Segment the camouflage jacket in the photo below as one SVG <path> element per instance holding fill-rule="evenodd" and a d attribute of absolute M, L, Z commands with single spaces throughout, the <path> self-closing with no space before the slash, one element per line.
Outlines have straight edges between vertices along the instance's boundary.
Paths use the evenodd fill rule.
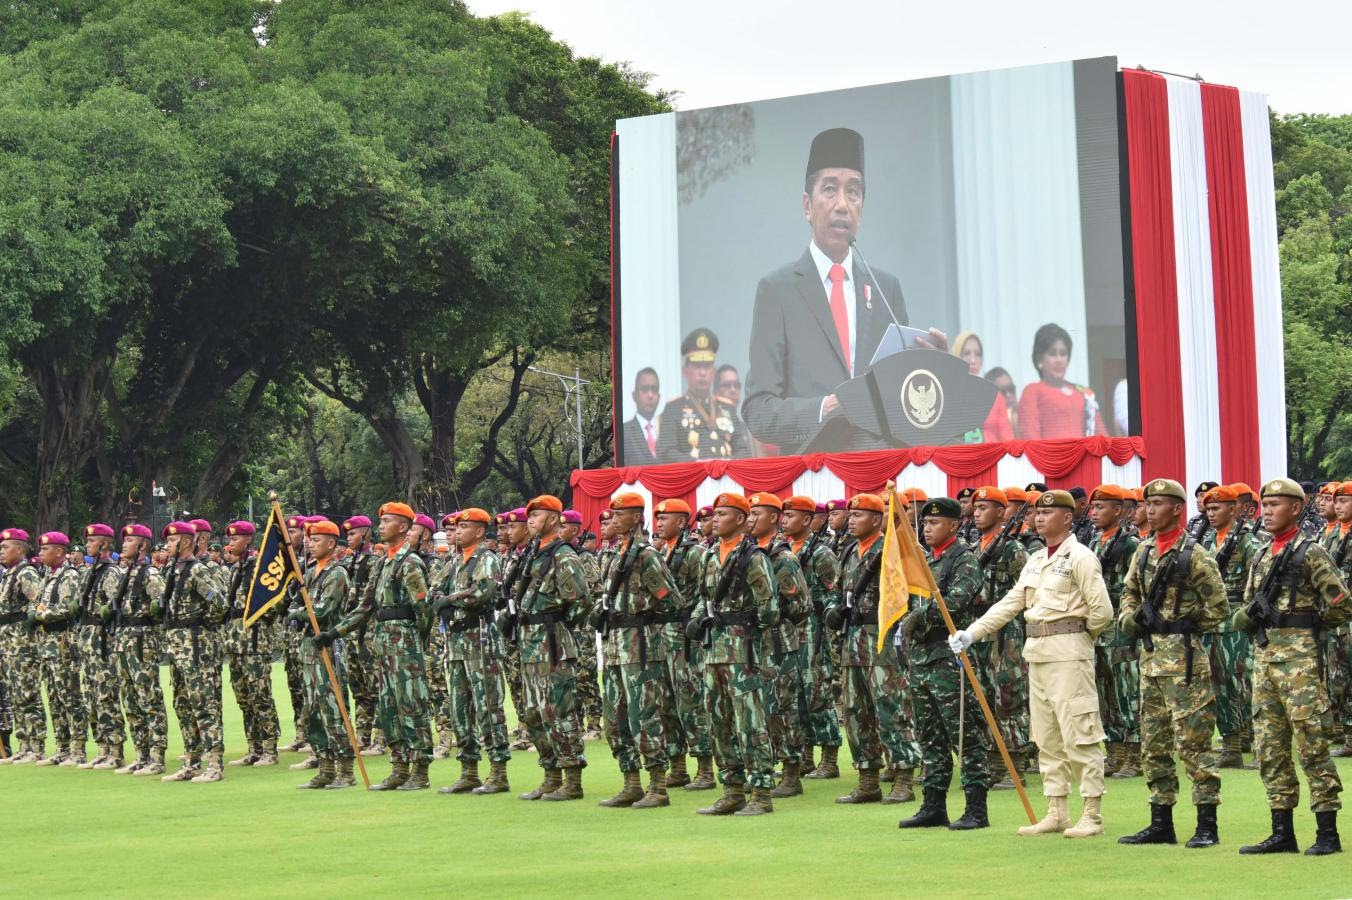
<path fill-rule="evenodd" d="M 1320 531 L 1316 539 L 1319 545 L 1327 552 L 1331 555 L 1341 539 L 1341 530 L 1337 522 L 1335 521 L 1326 524 Z"/>
<path fill-rule="evenodd" d="M 76 569 L 64 563 L 60 566 L 47 572 L 44 576 L 36 596 L 30 606 L 30 611 L 40 623 L 56 625 L 73 620 L 78 613 L 79 598 L 78 585 L 80 574 Z"/>
<path fill-rule="evenodd" d="M 856 542 L 847 556 L 841 573 L 840 592 L 832 606 L 838 605 L 844 608 L 846 617 L 842 629 L 840 661 L 842 666 L 862 667 L 875 666 L 895 667 L 899 665 L 899 658 L 894 638 L 890 635 L 881 653 L 877 652 L 878 624 L 879 567 L 884 540 L 880 533 L 862 554 Z"/>
<path fill-rule="evenodd" d="M 792 549 L 796 554 L 810 593 L 812 604 L 812 614 L 820 618 L 825 609 L 838 601 L 841 582 L 841 566 L 838 558 L 825 540 L 819 540 L 813 547 L 811 536 Z"/>
<path fill-rule="evenodd" d="M 96 624 L 90 620 L 98 620 L 97 624 L 101 627 L 111 621 L 113 601 L 120 582 L 117 565 L 105 557 L 79 569 L 79 578 L 77 588 L 77 613 L 81 624 Z"/>
<path fill-rule="evenodd" d="M 1335 536 L 1330 542 L 1328 551 L 1345 584 L 1352 583 L 1352 528 L 1345 530 L 1339 528 L 1334 531 Z"/>
<path fill-rule="evenodd" d="M 716 545 L 705 554 L 703 588 L 700 601 L 693 615 L 699 621 L 713 619 L 710 635 L 710 646 L 705 649 L 705 664 L 749 664 L 759 666 L 766 657 L 767 630 L 778 624 L 779 610 L 777 588 L 770 560 L 761 549 L 738 544 L 724 555 L 721 545 Z M 728 576 L 727 589 L 722 597 L 718 598 L 718 587 L 726 572 Z"/>
<path fill-rule="evenodd" d="M 1120 608 L 1122 592 L 1137 548 L 1141 541 L 1134 535 L 1124 531 L 1119 527 L 1110 536 L 1098 535 L 1088 546 L 1098 560 L 1114 611 Z"/>
<path fill-rule="evenodd" d="M 601 568 L 596 554 L 582 550 L 574 543 L 575 550 L 587 581 L 590 595 L 594 598 L 598 597 L 605 587 L 601 580 Z"/>
<path fill-rule="evenodd" d="M 698 541 L 686 536 L 662 548 L 663 560 L 674 579 L 683 603 L 683 609 L 688 613 L 698 602 L 701 596 L 704 563 L 707 552 Z"/>
<path fill-rule="evenodd" d="M 1291 539 L 1282 552 L 1295 554 L 1306 544 L 1302 568 L 1279 585 L 1274 612 L 1284 614 L 1313 614 L 1319 617 L 1323 630 L 1333 629 L 1352 619 L 1352 604 L 1348 598 L 1348 589 L 1327 552 L 1313 539 L 1302 533 Z M 1255 659 L 1263 663 L 1277 663 L 1306 660 L 1313 666 L 1323 651 L 1312 627 L 1267 627 L 1265 645 L 1255 642 Z M 1243 605 L 1235 616 L 1235 627 L 1247 631 L 1254 631 L 1246 612 L 1254 601 L 1275 562 L 1269 546 L 1263 546 L 1255 557 L 1246 582 Z"/>
<path fill-rule="evenodd" d="M 165 587 L 163 597 L 164 626 L 168 628 L 216 626 L 225 620 L 227 609 L 224 586 L 217 575 L 217 566 L 202 564 L 194 558 L 172 562 L 164 569 Z"/>
<path fill-rule="evenodd" d="M 1007 593 L 1018 580 L 1029 558 L 1029 554 L 1023 543 L 1016 539 L 1006 538 L 998 552 L 982 569 L 982 591 L 973 608 L 973 618 L 978 618 Z M 1022 621 L 1017 617 L 1004 626 L 1004 637 L 1018 639 L 1022 634 Z M 982 545 L 978 535 L 978 542 L 971 548 L 979 563 L 990 545 Z M 998 528 L 995 535 L 992 540 L 998 539 Z"/>
<path fill-rule="evenodd" d="M 351 586 L 348 571 L 335 560 L 331 559 L 322 568 L 318 565 L 312 566 L 306 573 L 305 584 L 314 614 L 321 631 L 330 629 L 339 623 L 348 604 Z M 304 639 L 301 646 L 313 652 L 313 630 L 307 622 L 303 630 Z"/>
<path fill-rule="evenodd" d="M 767 550 L 770 556 L 779 602 L 780 621 L 771 635 L 772 650 L 776 657 L 796 651 L 800 647 L 805 636 L 805 627 L 812 610 L 812 598 L 810 589 L 797 556 L 787 544 L 775 540 Z"/>
<path fill-rule="evenodd" d="M 351 586 L 348 599 L 348 606 L 343 612 L 344 616 L 349 615 L 360 605 L 372 580 L 372 576 L 378 560 L 375 554 L 369 550 L 362 550 L 345 555 L 338 563 L 346 569 Z"/>
<path fill-rule="evenodd" d="M 956 628 L 962 629 L 975 620 L 977 607 L 982 595 L 983 577 L 977 556 L 965 545 L 955 540 L 939 557 L 930 552 L 929 565 Z M 907 638 L 908 661 L 914 665 L 953 661 L 953 655 L 947 645 L 948 631 L 936 599 L 912 596 L 908 612 L 901 623 Z"/>
<path fill-rule="evenodd" d="M 36 599 L 43 581 L 41 568 L 26 561 L 21 561 L 0 575 L 0 615 L 12 620 L 9 624 L 18 626 L 25 620 L 30 603 Z"/>
<path fill-rule="evenodd" d="M 339 635 L 346 636 L 369 622 L 382 627 L 413 627 L 424 633 L 431 618 L 427 579 L 426 564 L 421 557 L 404 546 L 400 546 L 393 555 L 377 558 L 370 580 L 360 601 L 335 627 Z M 389 610 L 399 618 L 380 620 L 380 610 Z"/>
<path fill-rule="evenodd" d="M 668 643 L 665 639 L 665 619 L 680 615 L 686 606 L 672 573 L 668 570 L 661 552 L 640 532 L 633 537 L 633 548 L 625 547 L 614 556 L 600 603 L 605 604 L 608 615 L 601 647 L 606 665 L 642 664 L 667 659 Z M 612 578 L 620 577 L 613 600 L 608 595 Z"/>
<path fill-rule="evenodd" d="M 1249 569 L 1260 548 L 1260 544 L 1253 533 L 1232 527 L 1227 534 L 1225 541 L 1218 546 L 1216 542 L 1217 533 L 1211 529 L 1203 545 L 1213 553 L 1225 587 L 1228 601 L 1233 608 L 1242 602 Z"/>
<path fill-rule="evenodd" d="M 434 598 L 449 597 L 451 608 L 442 612 L 439 627 L 445 630 L 448 658 L 454 660 L 502 658 L 505 654 L 503 640 L 492 614 L 497 604 L 500 590 L 501 564 L 498 555 L 478 546 L 467 559 L 459 549 L 442 570 L 442 579 L 433 591 Z"/>
<path fill-rule="evenodd" d="M 158 623 L 154 621 L 151 612 L 151 603 L 162 601 L 165 581 L 162 572 L 146 558 L 119 570 L 116 595 L 114 600 L 116 629 L 157 627 Z"/>
<path fill-rule="evenodd" d="M 589 612 L 592 604 L 585 572 L 575 550 L 569 545 L 557 539 L 537 551 L 530 561 L 529 570 L 522 573 L 520 616 L 516 634 L 522 664 L 546 663 L 576 659 L 577 651 L 571 627 Z"/>
<path fill-rule="evenodd" d="M 1209 553 L 1184 532 L 1161 558 L 1157 551 L 1158 537 L 1154 535 L 1142 541 L 1133 557 L 1124 585 L 1117 623 L 1130 634 L 1132 629 L 1127 624 L 1151 595 L 1157 571 L 1164 565 L 1176 566 L 1169 561 L 1178 558 L 1188 543 L 1193 545 L 1188 572 L 1173 572 L 1155 610 L 1161 618 L 1175 627 L 1189 627 L 1194 634 L 1216 632 L 1227 615 L 1228 609 L 1223 582 L 1215 562 Z M 1193 645 L 1193 664 L 1206 659 L 1206 653 L 1191 634 L 1155 633 L 1151 635 L 1152 651 L 1142 645 L 1140 652 L 1141 674 L 1148 677 L 1187 675 L 1188 645 Z"/>

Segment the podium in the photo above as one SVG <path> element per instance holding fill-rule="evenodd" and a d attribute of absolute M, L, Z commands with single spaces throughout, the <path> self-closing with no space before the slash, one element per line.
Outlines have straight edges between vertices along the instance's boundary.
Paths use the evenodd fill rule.
<path fill-rule="evenodd" d="M 971 374 L 965 360 L 946 352 L 919 348 L 900 351 L 876 361 L 868 370 L 835 388 L 841 408 L 821 425 L 799 453 L 826 452 L 959 444 L 967 433 L 982 427 L 995 402 L 997 387 L 982 377 Z"/>

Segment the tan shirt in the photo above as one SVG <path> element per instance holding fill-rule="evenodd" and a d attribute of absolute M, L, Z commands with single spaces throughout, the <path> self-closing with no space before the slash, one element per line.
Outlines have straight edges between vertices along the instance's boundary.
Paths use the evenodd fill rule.
<path fill-rule="evenodd" d="M 1028 623 L 1048 623 L 1071 619 L 1085 619 L 1089 631 L 1041 637 L 1028 637 L 1023 649 L 1023 659 L 1029 663 L 1094 659 L 1094 638 L 1108 627 L 1114 617 L 1108 592 L 1096 555 L 1070 535 L 1050 559 L 1044 546 L 1030 557 L 1018 580 L 1006 595 L 968 629 L 976 641 L 980 641 L 996 633 L 1016 616 L 1023 612 Z"/>

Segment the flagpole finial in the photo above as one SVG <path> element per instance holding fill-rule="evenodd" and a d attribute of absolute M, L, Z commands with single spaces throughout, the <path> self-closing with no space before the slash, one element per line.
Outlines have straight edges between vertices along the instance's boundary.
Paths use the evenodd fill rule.
<path fill-rule="evenodd" d="M 268 496 L 270 501 L 276 501 L 278 498 L 278 493 L 274 490 L 268 491 Z"/>

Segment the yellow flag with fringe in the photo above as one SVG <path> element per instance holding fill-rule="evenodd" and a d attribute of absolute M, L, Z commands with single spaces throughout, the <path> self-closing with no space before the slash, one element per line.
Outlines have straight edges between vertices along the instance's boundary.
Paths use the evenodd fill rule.
<path fill-rule="evenodd" d="M 879 573 L 878 638 L 877 652 L 882 652 L 890 628 L 908 612 L 910 594 L 929 598 L 939 592 L 929 566 L 909 521 L 904 517 L 896 515 L 896 495 L 894 491 L 889 493 L 883 548 Z"/>

